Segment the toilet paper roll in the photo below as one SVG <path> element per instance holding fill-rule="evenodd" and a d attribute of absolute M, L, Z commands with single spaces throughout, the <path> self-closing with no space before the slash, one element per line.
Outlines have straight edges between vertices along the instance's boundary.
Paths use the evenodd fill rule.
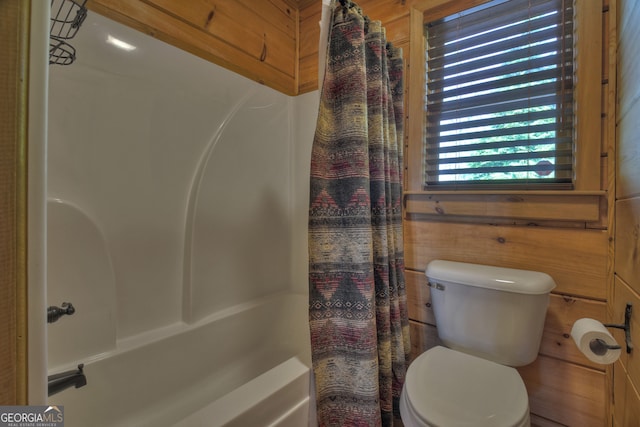
<path fill-rule="evenodd" d="M 600 340 L 608 345 L 619 345 L 610 333 L 602 323 L 594 319 L 588 318 L 583 318 L 576 321 L 572 328 L 571 335 L 579 349 L 587 358 L 593 362 L 600 364 L 609 364 L 613 363 L 620 357 L 621 349 L 606 349 L 596 340 Z"/>

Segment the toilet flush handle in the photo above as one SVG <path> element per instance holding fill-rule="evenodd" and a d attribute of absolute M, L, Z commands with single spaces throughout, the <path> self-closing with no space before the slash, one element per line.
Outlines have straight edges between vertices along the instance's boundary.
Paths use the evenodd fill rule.
<path fill-rule="evenodd" d="M 439 283 L 429 281 L 427 284 L 428 286 L 437 290 L 443 291 L 445 290 L 445 286 Z"/>

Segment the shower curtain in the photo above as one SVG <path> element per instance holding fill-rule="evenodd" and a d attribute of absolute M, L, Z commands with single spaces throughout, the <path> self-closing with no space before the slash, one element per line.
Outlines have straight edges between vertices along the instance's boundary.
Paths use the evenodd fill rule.
<path fill-rule="evenodd" d="M 332 1 L 326 63 L 311 162 L 309 223 L 309 314 L 318 421 L 320 426 L 392 426 L 408 363 L 410 347 L 404 272 L 402 221 L 403 68 L 401 51 L 386 42 L 384 29 L 378 21 L 369 20 L 355 3 L 344 1 Z"/>

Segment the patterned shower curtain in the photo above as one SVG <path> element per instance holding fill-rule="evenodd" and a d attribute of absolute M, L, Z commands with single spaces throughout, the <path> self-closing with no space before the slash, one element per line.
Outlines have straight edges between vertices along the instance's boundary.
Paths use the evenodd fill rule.
<path fill-rule="evenodd" d="M 357 5 L 347 0 L 333 0 L 325 72 L 311 162 L 309 226 L 309 269 L 310 299 L 309 312 L 313 366 L 315 376 L 318 420 L 320 426 L 392 426 L 404 380 L 410 349 L 404 270 L 402 219 L 403 68 L 401 51 L 386 42 L 384 29 L 378 21 L 368 20 Z"/>

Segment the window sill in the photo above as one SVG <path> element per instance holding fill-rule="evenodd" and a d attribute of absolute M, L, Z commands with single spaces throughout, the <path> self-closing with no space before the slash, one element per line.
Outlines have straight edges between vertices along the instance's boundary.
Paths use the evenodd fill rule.
<path fill-rule="evenodd" d="M 563 191 L 559 190 L 503 191 L 468 190 L 470 191 L 412 191 L 404 193 L 403 198 L 405 213 L 410 215 L 414 214 L 453 219 L 467 217 L 473 217 L 528 220 L 598 222 L 601 218 L 601 201 L 606 199 L 607 191 Z"/>

